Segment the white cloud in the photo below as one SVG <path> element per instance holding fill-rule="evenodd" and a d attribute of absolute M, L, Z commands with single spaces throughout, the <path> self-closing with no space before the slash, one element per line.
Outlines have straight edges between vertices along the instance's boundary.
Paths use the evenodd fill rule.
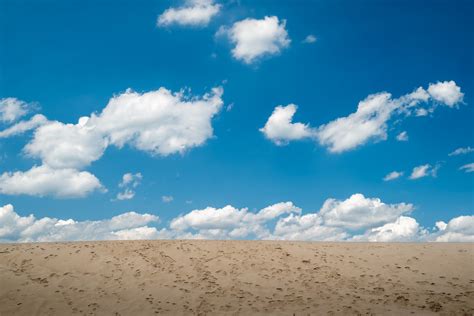
<path fill-rule="evenodd" d="M 396 136 L 396 139 L 399 141 L 408 141 L 409 137 L 408 138 L 408 133 L 405 131 L 404 131 L 400 133 Z"/>
<path fill-rule="evenodd" d="M 301 209 L 290 202 L 278 203 L 265 208 L 257 212 L 251 212 L 246 208 L 238 209 L 230 205 L 220 208 L 209 207 L 199 210 L 194 210 L 186 214 L 173 219 L 170 225 L 170 232 L 174 232 L 174 236 L 178 238 L 205 238 L 221 239 L 244 238 L 298 240 L 344 240 L 350 237 L 354 231 L 374 228 L 396 220 L 400 215 L 410 213 L 413 209 L 413 205 L 404 203 L 394 204 L 386 204 L 375 198 L 366 198 L 361 194 L 355 194 L 343 201 L 328 199 L 319 212 L 301 215 Z"/>
<path fill-rule="evenodd" d="M 389 93 L 380 93 L 368 96 L 366 99 L 360 102 L 356 112 L 346 117 L 339 118 L 318 128 L 317 138 L 321 144 L 328 147 L 330 152 L 338 153 L 352 149 L 365 143 L 370 140 L 378 141 L 387 139 L 387 123 L 392 113 L 400 105 L 393 101 Z"/>
<path fill-rule="evenodd" d="M 170 225 L 171 228 L 177 230 L 185 230 L 189 228 L 198 229 L 203 229 L 234 228 L 238 226 L 247 212 L 247 209 L 240 210 L 228 205 L 219 209 L 210 207 L 200 210 L 194 210 L 183 216 L 175 218 Z"/>
<path fill-rule="evenodd" d="M 447 225 L 445 222 L 441 221 L 437 221 L 435 224 L 436 229 L 440 230 L 441 231 L 446 229 Z"/>
<path fill-rule="evenodd" d="M 264 127 L 259 130 L 269 139 L 278 145 L 283 145 L 289 142 L 289 141 L 302 139 L 313 136 L 314 132 L 308 124 L 298 123 L 293 123 L 292 120 L 298 106 L 292 104 L 285 106 L 277 106 L 267 121 Z"/>
<path fill-rule="evenodd" d="M 128 200 L 133 199 L 135 195 L 135 191 L 134 188 L 136 188 L 141 182 L 142 178 L 143 178 L 141 173 L 125 173 L 122 177 L 122 179 L 118 186 L 124 189 L 123 191 L 118 193 L 116 197 L 117 200 Z"/>
<path fill-rule="evenodd" d="M 433 99 L 447 106 L 452 107 L 461 102 L 463 102 L 463 98 L 464 94 L 461 91 L 460 87 L 458 87 L 454 81 L 445 81 L 443 82 L 438 82 L 434 84 L 433 83 L 429 84 L 428 92 Z"/>
<path fill-rule="evenodd" d="M 204 26 L 208 25 L 211 19 L 218 14 L 221 8 L 221 4 L 217 4 L 212 0 L 187 0 L 184 6 L 176 8 L 169 8 L 162 13 L 158 18 L 157 23 L 158 26 L 169 26 L 174 24 L 184 26 Z"/>
<path fill-rule="evenodd" d="M 262 19 L 254 19 L 248 18 L 234 23 L 232 27 L 228 29 L 222 28 L 218 31 L 217 35 L 223 34 L 227 35 L 229 39 L 235 46 L 232 50 L 233 57 L 246 63 L 251 64 L 261 57 L 278 54 L 283 49 L 289 46 L 290 42 L 286 28 L 286 20 L 280 20 L 275 16 L 267 16 Z"/>
<path fill-rule="evenodd" d="M 0 99 L 0 122 L 11 123 L 17 120 L 29 112 L 32 105 L 16 98 L 11 97 L 7 98 Z"/>
<path fill-rule="evenodd" d="M 130 186 L 135 188 L 136 187 L 140 184 L 143 177 L 141 173 L 139 172 L 134 174 L 132 173 L 126 173 L 122 176 L 122 180 L 119 184 L 119 188 L 120 186 L 121 188 Z"/>
<path fill-rule="evenodd" d="M 384 181 L 389 181 L 394 180 L 402 176 L 404 172 L 392 171 L 383 178 Z"/>
<path fill-rule="evenodd" d="M 82 180 L 86 174 L 90 180 L 94 179 L 99 182 L 92 174 L 77 171 L 101 158 L 108 146 L 113 145 L 119 148 L 127 145 L 154 155 L 160 155 L 165 156 L 177 153 L 183 153 L 192 148 L 203 145 L 207 140 L 213 136 L 212 119 L 221 109 L 223 102 L 221 98 L 224 89 L 218 87 L 201 97 L 186 96 L 184 92 L 174 93 L 164 88 L 142 94 L 129 90 L 110 99 L 106 107 L 98 114 L 93 113 L 90 117 L 81 117 L 76 124 L 68 124 L 56 121 L 47 121 L 43 116 L 35 116 L 29 121 L 19 123 L 0 133 L 5 138 L 39 125 L 34 132 L 33 139 L 24 147 L 24 151 L 27 156 L 40 159 L 44 166 L 42 170 L 49 170 L 43 175 L 44 181 L 47 176 L 54 177 L 47 183 L 57 183 L 57 174 L 74 176 L 81 175 Z M 58 186 L 49 186 L 48 195 L 61 196 L 69 196 L 62 193 L 55 194 L 52 190 L 56 187 L 61 192 L 67 189 Z M 13 185 L 13 181 L 4 181 L 3 192 L 16 192 L 18 188 L 10 190 L 5 185 Z M 23 173 L 16 173 L 17 176 L 31 174 L 31 170 Z M 131 194 L 123 194 L 122 198 L 130 198 Z M 72 196 L 82 196 L 82 193 L 70 195 Z M 92 190 L 78 191 L 80 192 L 92 192 Z M 30 191 L 23 190 L 23 195 Z M 33 195 L 44 195 L 35 193 Z"/>
<path fill-rule="evenodd" d="M 188 149 L 202 145 L 208 139 L 214 135 L 210 119 L 220 111 L 223 103 L 221 97 L 223 92 L 222 88 L 214 88 L 211 94 L 207 94 L 200 98 L 187 98 L 181 93 L 174 94 L 164 88 L 142 94 L 128 90 L 124 93 L 110 99 L 108 104 L 99 115 L 92 114 L 90 118 L 86 117 L 80 118 L 77 124 L 66 124 L 55 121 L 39 127 L 36 131 L 33 139 L 25 148 L 25 152 L 32 157 L 39 158 L 46 164 L 55 168 L 83 168 L 101 157 L 108 145 L 114 145 L 120 148 L 127 144 L 140 150 L 148 152 L 154 155 L 169 155 L 175 153 L 183 153 Z"/>
<path fill-rule="evenodd" d="M 198 238 L 216 238 L 220 239 L 239 238 L 248 238 L 253 235 L 259 238 L 267 238 L 270 234 L 264 224 L 277 218 L 285 214 L 300 213 L 301 209 L 295 206 L 290 202 L 282 202 L 270 206 L 263 209 L 256 213 L 249 212 L 247 208 L 238 209 L 230 205 L 220 208 L 207 207 L 201 210 L 194 210 L 187 214 L 178 217 L 172 220 L 170 227 L 174 231 L 178 232 L 178 236 L 182 236 Z"/>
<path fill-rule="evenodd" d="M 417 110 L 416 108 L 415 115 L 419 117 L 426 116 L 429 114 L 429 111 L 423 108 L 418 108 Z"/>
<path fill-rule="evenodd" d="M 73 198 L 82 197 L 92 192 L 97 190 L 101 191 L 105 190 L 98 179 L 93 175 L 85 171 L 78 171 L 74 169 L 54 169 L 42 164 L 42 166 L 36 166 L 25 172 L 20 171 L 12 172 L 6 172 L 0 175 L 0 193 L 12 195 L 30 195 L 42 197 L 45 196 L 51 196 L 63 198 Z"/>
<path fill-rule="evenodd" d="M 380 227 L 373 228 L 369 230 L 363 235 L 358 235 L 353 237 L 352 240 L 359 241 L 382 242 L 416 241 L 426 235 L 426 231 L 421 228 L 418 223 L 414 218 L 403 216 L 399 216 L 394 222 L 388 223 Z"/>
<path fill-rule="evenodd" d="M 428 92 L 422 87 L 418 87 L 416 90 L 404 97 L 406 98 L 408 102 L 408 106 L 411 107 L 417 105 L 422 102 L 426 102 L 428 101 L 430 96 Z"/>
<path fill-rule="evenodd" d="M 421 87 L 410 93 L 394 99 L 390 93 L 384 92 L 369 95 L 367 98 L 359 102 L 356 112 L 344 117 L 340 117 L 314 129 L 311 135 L 305 134 L 305 137 L 313 137 L 323 146 L 327 147 L 330 152 L 335 153 L 339 153 L 354 149 L 370 141 L 376 142 L 386 140 L 387 136 L 388 124 L 392 118 L 397 117 L 399 122 L 401 118 L 414 114 L 418 116 L 425 115 L 434 111 L 436 104 L 427 109 L 421 107 L 422 104 L 433 100 L 451 107 L 456 104 L 462 101 L 462 93 L 454 81 L 441 83 L 430 84 L 431 92 L 426 90 Z M 448 96 L 441 98 L 442 93 L 436 90 L 447 90 L 445 89 L 456 91 L 461 95 L 456 97 Z M 399 140 L 407 139 L 407 135 L 406 132 L 399 134 Z M 439 88 L 447 85 L 450 88 Z"/>
<path fill-rule="evenodd" d="M 54 168 L 70 168 L 79 169 L 87 166 L 92 162 L 98 160 L 103 154 L 108 145 L 108 140 L 97 133 L 95 127 L 88 124 L 89 117 L 81 117 L 77 124 L 66 124 L 56 121 L 51 121 L 43 125 L 36 129 L 33 139 L 25 146 L 24 151 L 29 157 L 39 158 L 48 166 Z"/>
<path fill-rule="evenodd" d="M 125 213 L 105 220 L 91 221 L 85 221 L 63 220 L 45 217 L 37 220 L 33 215 L 22 217 L 15 213 L 12 205 L 6 205 L 0 208 L 0 241 L 6 242 L 56 241 L 91 240 L 130 239 L 149 239 L 164 238 L 163 232 L 158 231 L 155 227 L 149 227 L 148 224 L 158 222 L 158 216 L 147 214 L 140 214 L 133 212 Z"/>
<path fill-rule="evenodd" d="M 320 216 L 314 213 L 312 214 L 308 214 L 301 216 L 291 214 L 287 217 L 279 220 L 276 225 L 273 233 L 269 239 L 294 240 L 313 240 L 330 241 L 343 240 L 348 237 L 348 234 L 343 230 L 337 227 L 329 227 L 324 225 Z"/>
<path fill-rule="evenodd" d="M 353 230 L 364 229 L 380 225 L 384 223 L 391 222 L 403 214 L 410 213 L 414 208 L 412 204 L 398 203 L 400 204 L 386 204 L 377 198 L 367 198 L 360 194 L 355 194 L 343 201 L 339 201 L 334 199 L 330 199 L 326 200 L 319 213 L 327 226 L 341 227 L 347 230 Z"/>
<path fill-rule="evenodd" d="M 113 230 L 120 230 L 142 226 L 147 224 L 151 222 L 156 222 L 159 220 L 158 216 L 147 214 L 139 214 L 135 212 L 128 212 L 113 217 L 109 220 L 107 222 L 108 227 Z"/>
<path fill-rule="evenodd" d="M 474 216 L 460 216 L 450 220 L 447 224 L 443 222 L 437 222 L 437 227 L 440 231 L 434 234 L 435 241 L 442 242 L 474 242 Z"/>
<path fill-rule="evenodd" d="M 24 121 L 19 122 L 9 127 L 2 131 L 0 131 L 0 138 L 5 138 L 21 134 L 26 132 L 37 128 L 42 125 L 46 124 L 48 121 L 46 117 L 40 114 L 35 114 L 31 119 Z"/>
<path fill-rule="evenodd" d="M 174 200 L 173 196 L 168 196 L 164 195 L 163 197 L 162 195 L 162 201 L 165 203 L 169 203 L 173 201 Z"/>
<path fill-rule="evenodd" d="M 226 112 L 230 112 L 233 108 L 234 107 L 234 103 L 231 103 L 227 105 L 226 108 Z"/>
<path fill-rule="evenodd" d="M 473 172 L 474 172 L 474 163 L 469 163 L 464 165 L 459 168 L 461 170 L 463 170 L 468 173 Z"/>
<path fill-rule="evenodd" d="M 142 240 L 165 239 L 170 238 L 165 230 L 158 231 L 155 227 L 142 226 L 144 227 L 140 227 L 125 229 L 118 231 L 114 231 L 110 233 L 111 237 L 107 237 L 107 239 L 126 240 Z"/>
<path fill-rule="evenodd" d="M 424 164 L 426 165 L 421 165 L 413 168 L 412 172 L 409 178 L 413 180 L 428 176 L 436 177 L 437 171 L 439 167 L 438 165 L 434 167 L 429 164 Z"/>
<path fill-rule="evenodd" d="M 430 231 L 420 226 L 415 219 L 401 214 L 409 211 L 410 204 L 400 203 L 389 206 L 374 198 L 366 198 L 360 194 L 356 194 L 344 201 L 328 200 L 319 212 L 302 215 L 301 210 L 291 202 L 276 203 L 257 212 L 250 212 L 247 208 L 239 209 L 229 205 L 219 209 L 210 207 L 175 217 L 167 227 L 160 228 L 156 227 L 159 217 L 154 215 L 129 212 L 107 219 L 92 221 L 76 221 L 72 219 L 63 220 L 49 217 L 37 219 L 33 215 L 21 216 L 15 213 L 12 205 L 0 206 L 0 242 L 57 241 L 80 240 L 131 239 L 252 239 L 353 241 L 474 241 L 474 216 L 462 216 L 452 219 L 447 223 L 440 221 L 436 222 L 436 227 Z M 389 214 L 388 209 L 392 209 L 394 214 Z M 329 204 L 329 214 L 325 209 Z"/>
<path fill-rule="evenodd" d="M 308 35 L 307 35 L 305 39 L 301 42 L 307 44 L 315 43 L 317 40 L 316 36 L 312 35 L 314 34 L 310 34 Z"/>
<path fill-rule="evenodd" d="M 301 208 L 297 207 L 291 202 L 280 202 L 264 208 L 254 215 L 247 215 L 253 221 L 267 221 L 272 220 L 282 215 L 287 214 L 301 214 Z"/>
<path fill-rule="evenodd" d="M 223 93 L 223 88 L 213 88 L 211 93 L 205 95 L 201 98 L 188 98 L 182 92 L 174 94 L 170 91 L 164 88 L 142 94 L 128 90 L 127 92 L 112 98 L 104 109 L 98 116 L 92 115 L 89 126 L 94 127 L 107 138 L 110 143 L 120 148 L 126 144 L 155 155 L 161 155 L 165 156 L 176 153 L 183 153 L 188 149 L 202 145 L 208 139 L 214 135 L 210 120 L 220 111 L 223 104 L 221 97 Z"/>
<path fill-rule="evenodd" d="M 15 213 L 12 205 L 8 204 L 0 208 L 0 241 L 12 239 L 10 240 L 15 241 L 21 241 L 18 237 L 22 231 L 33 224 L 35 220 L 34 216 L 30 215 L 25 217 L 21 217 L 16 213 Z"/>
<path fill-rule="evenodd" d="M 449 154 L 447 155 L 450 156 L 455 156 L 470 153 L 474 151 L 474 148 L 473 148 L 469 146 L 468 147 L 462 148 L 458 148 Z"/>
<path fill-rule="evenodd" d="M 123 191 L 118 193 L 117 194 L 116 199 L 119 200 L 128 200 L 133 199 L 135 195 L 135 191 L 132 191 L 134 190 L 128 188 Z"/>

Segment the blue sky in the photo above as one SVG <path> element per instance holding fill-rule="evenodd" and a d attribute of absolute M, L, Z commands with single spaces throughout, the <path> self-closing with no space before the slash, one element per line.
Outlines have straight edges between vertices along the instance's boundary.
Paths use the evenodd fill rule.
<path fill-rule="evenodd" d="M 254 213 L 276 203 L 290 201 L 302 210 L 297 216 L 317 212 L 328 198 L 346 202 L 353 194 L 360 193 L 367 199 L 379 199 L 388 205 L 413 204 L 408 213 L 422 227 L 431 230 L 435 223 L 474 214 L 474 185 L 472 167 L 460 168 L 474 162 L 473 100 L 474 43 L 472 30 L 474 6 L 471 1 L 320 1 L 60 1 L 56 0 L 26 1 L 2 0 L 0 4 L 0 97 L 6 107 L 6 98 L 14 98 L 28 112 L 21 117 L 1 122 L 3 130 L 39 114 L 49 122 L 21 134 L 0 139 L 0 169 L 3 179 L 0 183 L 0 205 L 12 204 L 17 215 L 89 221 L 105 219 L 132 211 L 160 216 L 158 227 L 167 227 L 170 221 L 193 210 L 230 205 L 238 210 L 246 207 Z M 161 86 L 173 92 L 185 91 L 181 101 L 196 101 L 215 87 L 222 87 L 221 105 L 207 121 L 211 127 L 211 135 L 205 136 L 196 144 L 166 155 L 162 151 L 142 150 L 131 140 L 120 146 L 108 145 L 97 159 L 72 168 L 78 172 L 86 172 L 100 181 L 101 188 L 78 196 L 57 196 L 54 188 L 71 185 L 54 183 L 52 190 L 26 189 L 25 183 L 15 184 L 11 172 L 26 172 L 34 166 L 42 166 L 56 144 L 41 154 L 27 154 L 24 148 L 41 128 L 53 122 L 76 124 L 81 116 L 99 115 L 111 98 L 126 95 L 128 87 L 139 94 L 157 91 Z M 324 142 L 323 126 L 356 112 L 359 103 L 370 95 L 388 91 L 397 108 L 370 137 L 341 152 L 331 152 L 331 146 Z M 274 139 L 261 131 L 277 106 L 285 107 L 290 104 L 298 105 L 289 127 Z M 200 20 L 186 20 L 186 14 L 168 17 L 167 23 L 158 21 L 172 10 L 202 9 Z M 427 99 L 412 107 L 398 100 L 422 86 Z M 195 116 L 183 109 L 178 120 L 185 130 Z M 263 22 L 276 28 L 268 34 L 250 39 L 250 46 L 245 46 L 247 37 L 262 33 Z M 140 173 L 142 177 L 123 186 L 119 185 L 125 173 Z M 413 168 L 430 164 L 419 179 L 410 179 Z M 132 199 L 118 200 L 116 195 L 128 188 L 135 193 Z M 404 172 L 399 178 L 389 181 L 382 180 L 392 171 Z M 291 134 L 297 122 L 304 124 L 302 133 Z M 395 139 L 404 130 L 409 137 L 405 142 Z M 466 153 L 448 156 L 457 148 L 465 148 Z M 310 34 L 317 40 L 309 44 L 303 40 Z M 77 139 L 64 137 L 64 143 L 74 144 Z M 96 139 L 111 142 L 109 133 Z M 239 43 L 243 48 L 243 54 L 234 53 Z M 429 112 L 421 116 L 416 110 L 421 107 Z M 172 201 L 163 202 L 163 196 L 172 197 Z M 43 189 L 51 184 L 47 181 L 39 186 Z M 161 102 L 151 100 L 147 107 Z M 189 224 L 194 233 L 200 229 Z M 348 134 L 357 132 L 351 127 Z"/>

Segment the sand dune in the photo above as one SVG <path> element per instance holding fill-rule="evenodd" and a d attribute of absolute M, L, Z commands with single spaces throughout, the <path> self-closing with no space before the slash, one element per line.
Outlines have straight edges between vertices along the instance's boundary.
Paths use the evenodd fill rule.
<path fill-rule="evenodd" d="M 417 314 L 474 315 L 474 244 L 435 244 L 329 243 L 250 241 L 109 241 L 103 242 L 48 243 L 36 244 L 0 244 L 0 315 L 66 315 L 70 314 L 99 315 L 256 315 L 260 314 L 283 315 L 372 315 L 385 314 L 396 315 Z"/>

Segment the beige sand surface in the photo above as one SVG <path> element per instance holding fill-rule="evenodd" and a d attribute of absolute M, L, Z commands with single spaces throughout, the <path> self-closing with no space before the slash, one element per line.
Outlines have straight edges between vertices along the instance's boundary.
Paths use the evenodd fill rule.
<path fill-rule="evenodd" d="M 76 314 L 99 315 L 251 315 L 260 314 L 283 315 L 320 315 L 383 314 L 396 315 L 417 314 L 474 315 L 474 244 L 448 244 L 444 243 L 416 244 L 276 242 L 270 241 L 109 241 L 101 242 L 23 244 L 0 244 L 0 315 L 63 315 Z"/>

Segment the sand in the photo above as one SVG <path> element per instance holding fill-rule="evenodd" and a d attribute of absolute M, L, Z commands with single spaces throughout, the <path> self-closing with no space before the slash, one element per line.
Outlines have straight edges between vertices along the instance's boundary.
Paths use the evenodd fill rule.
<path fill-rule="evenodd" d="M 157 314 L 178 315 L 367 315 L 433 315 L 474 315 L 474 244 L 420 243 L 416 244 L 275 242 L 271 241 L 107 241 L 96 242 L 13 244 L 0 244 L 0 315 L 153 315 Z"/>

